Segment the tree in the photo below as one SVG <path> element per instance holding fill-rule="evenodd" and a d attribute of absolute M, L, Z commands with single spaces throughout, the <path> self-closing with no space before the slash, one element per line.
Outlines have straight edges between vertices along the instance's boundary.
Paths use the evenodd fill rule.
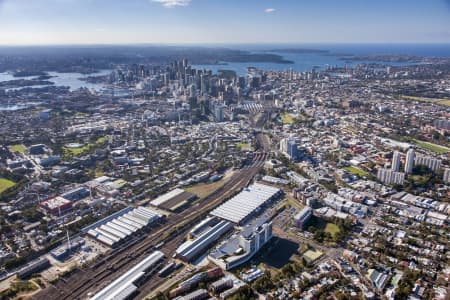
<path fill-rule="evenodd" d="M 254 294 L 251 288 L 247 285 L 246 285 L 242 287 L 235 293 L 235 294 L 228 298 L 226 299 L 231 300 L 251 300 L 255 299 Z"/>
<path fill-rule="evenodd" d="M 36 222 L 40 220 L 41 220 L 44 215 L 39 211 L 38 211 L 36 207 L 31 207 L 24 210 L 23 209 L 22 215 L 27 221 L 32 222 Z"/>
<path fill-rule="evenodd" d="M 275 288 L 270 272 L 271 271 L 266 271 L 263 276 L 262 276 L 256 280 L 253 284 L 253 288 L 260 293 L 266 293 L 274 288 Z"/>

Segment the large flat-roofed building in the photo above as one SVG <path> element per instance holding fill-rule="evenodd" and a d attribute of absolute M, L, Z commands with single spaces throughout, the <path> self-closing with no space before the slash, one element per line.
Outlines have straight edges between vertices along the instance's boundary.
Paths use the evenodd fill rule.
<path fill-rule="evenodd" d="M 53 198 L 43 201 L 39 203 L 39 206 L 47 212 L 53 215 L 58 216 L 63 214 L 70 210 L 72 207 L 72 203 L 71 201 L 64 198 L 58 196 L 58 197 Z"/>
<path fill-rule="evenodd" d="M 279 185 L 283 185 L 284 186 L 289 184 L 289 181 L 281 178 L 270 176 L 267 175 L 262 178 L 262 181 L 264 181 L 268 183 Z"/>
<path fill-rule="evenodd" d="M 174 211 L 184 206 L 195 199 L 196 195 L 185 191 L 184 189 L 177 188 L 164 194 L 151 201 L 150 204 L 154 206 L 163 208 L 172 211 Z"/>
<path fill-rule="evenodd" d="M 140 230 L 151 225 L 160 219 L 162 215 L 149 208 L 141 206 L 136 208 L 128 207 L 88 226 L 82 229 L 82 232 L 108 246 L 112 247 L 123 240 L 124 240 Z"/>
<path fill-rule="evenodd" d="M 152 270 L 155 269 L 159 262 L 164 259 L 164 254 L 159 251 L 155 251 L 124 274 L 115 280 L 107 286 L 92 297 L 91 300 L 108 300 L 112 299 L 119 300 L 129 299 L 138 289 L 137 282 L 144 276 Z"/>
<path fill-rule="evenodd" d="M 208 294 L 207 290 L 203 289 L 198 289 L 200 290 L 196 290 L 186 295 L 175 298 L 175 300 L 200 300 L 209 298 L 209 294 Z"/>
<path fill-rule="evenodd" d="M 211 215 L 239 224 L 243 223 L 251 215 L 255 212 L 262 206 L 268 202 L 278 197 L 282 192 L 280 189 L 270 186 L 258 183 L 256 183 L 246 188 L 237 195 L 232 198 L 211 212 Z"/>
<path fill-rule="evenodd" d="M 36 260 L 29 263 L 23 267 L 21 269 L 17 274 L 17 278 L 23 279 L 27 278 L 36 273 L 46 269 L 50 267 L 50 263 L 48 259 L 46 258 L 41 258 Z"/>
<path fill-rule="evenodd" d="M 61 197 L 71 201 L 77 201 L 86 197 L 90 195 L 90 193 L 89 189 L 83 186 L 81 186 L 66 192 L 60 195 Z"/>
<path fill-rule="evenodd" d="M 296 226 L 303 229 L 305 225 L 312 215 L 312 210 L 309 206 L 305 206 L 298 214 L 294 216 L 294 220 L 295 226 Z"/>
<path fill-rule="evenodd" d="M 202 254 L 208 247 L 219 239 L 234 226 L 232 223 L 227 221 L 216 219 L 216 224 L 209 224 L 208 227 L 203 229 L 202 233 L 198 234 L 194 239 L 188 240 L 182 244 L 177 248 L 175 252 L 177 256 L 181 259 L 186 261 L 190 261 Z"/>

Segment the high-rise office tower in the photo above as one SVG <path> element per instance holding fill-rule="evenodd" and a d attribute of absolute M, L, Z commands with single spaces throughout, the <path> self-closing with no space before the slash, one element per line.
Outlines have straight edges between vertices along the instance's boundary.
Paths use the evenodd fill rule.
<path fill-rule="evenodd" d="M 182 60 L 182 66 L 185 68 L 189 67 L 188 66 L 188 61 L 186 58 Z"/>
<path fill-rule="evenodd" d="M 217 105 L 216 105 L 214 109 L 215 121 L 218 122 L 223 122 L 224 118 L 224 111 L 225 107 L 223 105 L 219 104 Z"/>
<path fill-rule="evenodd" d="M 208 76 L 204 74 L 203 73 L 200 77 L 200 89 L 202 93 L 202 94 L 207 93 L 208 89 Z"/>
<path fill-rule="evenodd" d="M 192 97 L 196 97 L 196 86 L 195 84 L 191 84 L 189 87 L 189 96 Z"/>

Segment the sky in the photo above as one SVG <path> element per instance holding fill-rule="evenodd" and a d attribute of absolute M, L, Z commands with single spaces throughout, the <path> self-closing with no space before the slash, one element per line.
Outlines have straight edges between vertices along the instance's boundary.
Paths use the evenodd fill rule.
<path fill-rule="evenodd" d="M 0 45 L 130 44 L 141 43 L 164 44 L 196 44 L 303 43 L 450 43 L 450 0 L 0 0 Z"/>

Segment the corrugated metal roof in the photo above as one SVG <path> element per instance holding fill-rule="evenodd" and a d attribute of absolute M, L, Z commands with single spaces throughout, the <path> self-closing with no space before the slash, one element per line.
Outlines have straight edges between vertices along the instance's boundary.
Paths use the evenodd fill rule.
<path fill-rule="evenodd" d="M 133 283 L 145 274 L 145 271 L 152 267 L 157 263 L 165 256 L 161 251 L 156 251 L 150 255 L 128 271 L 124 274 L 115 280 L 91 298 L 91 300 L 121 300 L 125 299 L 133 293 L 136 289 L 136 287 Z"/>
<path fill-rule="evenodd" d="M 214 210 L 212 211 L 211 215 L 215 216 L 237 223 L 239 223 L 249 215 L 255 211 L 262 205 L 278 193 L 280 192 L 280 189 L 274 187 L 256 183 L 247 188 L 237 195 Z"/>

